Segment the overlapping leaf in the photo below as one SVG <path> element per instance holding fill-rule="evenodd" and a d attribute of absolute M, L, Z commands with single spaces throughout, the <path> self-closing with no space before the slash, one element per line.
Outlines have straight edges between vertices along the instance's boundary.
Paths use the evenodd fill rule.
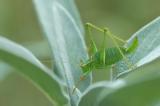
<path fill-rule="evenodd" d="M 15 70 L 21 73 L 28 78 L 32 80 L 32 82 L 40 88 L 52 102 L 56 103 L 56 101 L 59 105 L 63 105 L 67 103 L 67 100 L 63 93 L 62 89 L 66 88 L 65 87 L 65 84 L 63 83 L 50 71 L 36 59 L 35 56 L 26 49 L 19 45 L 6 39 L 7 38 L 0 37 L 0 60 L 6 63 L 15 68 Z"/>
<path fill-rule="evenodd" d="M 107 83 L 109 82 L 100 82 L 91 86 L 87 91 L 82 97 L 79 103 L 79 106 L 85 106 L 83 105 L 92 106 L 107 106 L 105 105 L 114 106 L 159 106 L 160 94 L 159 92 L 156 92 L 160 89 L 160 85 L 158 84 L 160 80 L 160 68 L 159 64 L 160 60 L 158 60 L 156 61 L 139 68 L 132 73 L 131 73 L 126 77 L 124 79 L 120 79 L 113 82 Z"/>
<path fill-rule="evenodd" d="M 154 60 L 155 59 L 160 56 L 160 52 L 159 54 L 160 48 L 160 17 L 157 18 L 142 28 L 137 32 L 128 40 L 128 44 L 126 45 L 130 44 L 135 37 L 138 37 L 139 44 L 137 50 L 133 53 L 128 56 L 130 63 L 132 63 L 134 66 L 139 67 Z M 127 66 L 125 62 L 126 61 L 120 61 L 120 62 L 116 64 L 117 65 L 113 68 L 113 72 L 114 74 L 113 76 L 116 80 L 116 77 L 119 77 L 125 73 L 132 71 L 132 68 Z"/>
<path fill-rule="evenodd" d="M 82 72 L 79 66 L 80 62 L 81 59 L 85 59 L 87 58 L 86 49 L 84 42 L 83 36 L 81 36 L 85 33 L 83 32 L 79 18 L 79 16 L 77 15 L 73 0 L 35 0 L 36 8 L 37 9 L 39 18 L 47 38 L 53 54 L 54 60 L 55 60 L 54 65 L 57 71 L 54 73 L 60 78 L 62 78 L 67 85 L 68 87 L 68 94 L 71 99 L 70 100 L 70 104 L 74 106 L 75 106 L 80 95 L 79 94 L 85 90 L 90 84 L 91 78 L 88 76 L 86 80 L 81 82 L 82 83 L 78 85 L 79 91 L 77 90 L 73 95 L 72 91 L 75 85 L 80 79 Z"/>

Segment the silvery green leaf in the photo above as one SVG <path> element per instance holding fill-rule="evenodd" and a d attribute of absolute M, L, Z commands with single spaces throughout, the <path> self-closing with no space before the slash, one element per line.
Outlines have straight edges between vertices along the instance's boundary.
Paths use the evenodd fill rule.
<path fill-rule="evenodd" d="M 128 57 L 130 63 L 137 68 L 154 60 L 160 56 L 160 17 L 157 18 L 142 28 L 137 32 L 128 40 L 128 44 L 127 45 L 131 44 L 131 43 L 135 37 L 138 37 L 139 44 L 136 50 L 131 54 Z M 131 72 L 133 68 L 127 66 L 125 60 L 118 62 L 112 70 L 114 79 L 115 79 L 125 74 L 126 73 Z"/>
<path fill-rule="evenodd" d="M 160 98 L 160 93 L 158 92 L 160 88 L 159 82 L 160 80 L 160 67 L 159 63 L 160 61 L 159 59 L 155 61 L 141 67 L 137 69 L 131 73 L 126 77 L 122 79 L 119 79 L 109 83 L 107 82 L 99 82 L 90 86 L 90 88 L 84 93 L 79 102 L 79 106 L 86 106 L 84 105 L 91 106 L 136 106 L 156 106 L 159 104 Z"/>
<path fill-rule="evenodd" d="M 78 88 L 74 94 L 72 93 L 73 89 L 78 81 L 80 80 L 80 76 L 82 75 L 82 71 L 80 67 L 80 62 L 81 58 L 83 60 L 87 58 L 86 49 L 84 40 L 83 36 L 84 32 L 81 26 L 82 26 L 78 15 L 76 9 L 74 5 L 74 1 L 72 0 L 34 0 L 35 4 L 41 24 L 44 30 L 46 38 L 47 38 L 55 61 L 54 63 L 54 67 L 56 68 L 55 74 L 65 82 L 68 86 L 68 94 L 70 98 L 70 104 L 72 105 L 76 105 L 78 99 L 79 99 L 81 92 L 82 92 L 89 86 L 91 81 L 91 77 L 89 76 L 87 77 L 85 81 L 83 81 L 79 84 Z"/>
<path fill-rule="evenodd" d="M 29 51 L 23 47 L 3 37 L 0 37 L 0 60 L 5 63 L 13 67 L 17 71 L 19 72 L 31 80 L 40 90 L 44 92 L 44 93 L 49 99 L 52 103 L 56 103 L 61 106 L 68 103 L 67 99 L 64 95 L 64 94 L 63 90 L 67 88 L 66 87 L 64 83 L 47 68 Z"/>

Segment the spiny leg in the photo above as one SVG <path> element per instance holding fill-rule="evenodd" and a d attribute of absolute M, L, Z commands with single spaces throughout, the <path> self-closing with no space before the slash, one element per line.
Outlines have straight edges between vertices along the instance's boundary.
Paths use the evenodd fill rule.
<path fill-rule="evenodd" d="M 119 46 L 118 45 L 116 41 L 113 37 L 113 34 L 106 28 L 104 28 L 104 31 L 106 34 L 107 35 L 111 38 L 116 47 L 119 51 L 123 58 L 124 58 L 125 62 L 129 68 L 133 68 L 134 66 L 123 53 Z"/>
<path fill-rule="evenodd" d="M 100 52 L 100 60 L 105 67 L 106 56 L 106 54 L 105 51 L 106 53 L 105 48 L 106 43 L 105 45 L 106 37 L 105 32 L 103 33 L 104 37 L 101 47 Z"/>
<path fill-rule="evenodd" d="M 89 50 L 91 55 L 95 54 L 98 50 L 95 42 L 94 41 L 92 36 L 91 35 L 91 28 L 88 23 L 87 25 L 86 23 L 85 27 L 86 31 L 86 35 L 89 36 L 90 40 L 91 40 L 90 49 L 91 50 Z"/>
<path fill-rule="evenodd" d="M 86 23 L 85 27 L 86 35 L 89 36 L 89 37 L 91 41 L 90 48 L 89 47 L 90 51 L 89 49 L 90 54 L 89 52 L 90 56 L 90 58 L 89 56 L 90 60 L 92 60 L 92 56 L 98 51 L 96 44 L 93 39 L 92 35 L 91 34 L 91 28 L 88 23 L 87 25 Z M 84 64 L 83 60 L 80 60 L 80 65 L 83 66 Z M 83 74 L 82 78 L 84 76 Z"/>
<path fill-rule="evenodd" d="M 87 26 L 101 32 L 104 33 L 104 29 L 102 28 L 100 28 L 90 23 L 86 23 Z M 126 43 L 128 43 L 126 41 L 112 34 L 113 38 L 116 39 L 116 40 L 121 42 L 125 44 Z"/>
<path fill-rule="evenodd" d="M 87 26 L 96 30 L 104 33 L 104 37 L 108 35 L 110 37 L 117 48 L 122 56 L 125 60 L 126 64 L 127 62 L 128 67 L 131 67 L 132 65 L 129 61 L 128 59 L 123 53 L 119 47 L 116 41 L 116 40 L 120 41 L 125 44 L 127 42 L 122 39 L 112 34 L 107 28 L 103 28 L 103 29 L 96 26 L 90 23 L 86 23 Z M 105 65 L 105 59 L 106 61 L 105 56 L 105 47 L 103 46 L 102 48 L 102 52 L 101 53 L 103 54 L 100 55 L 101 59 Z M 103 45 L 105 45 L 103 41 L 102 45 Z M 104 39 L 105 41 L 105 38 Z"/>
<path fill-rule="evenodd" d="M 92 55 L 96 53 L 98 50 L 95 42 L 94 41 L 92 36 L 91 35 L 91 28 L 88 23 L 87 25 L 86 23 L 85 27 L 86 35 L 89 36 L 89 37 L 91 41 L 91 43 L 89 49 L 90 59 L 92 59 Z M 82 80 L 85 80 L 86 74 L 87 76 L 89 72 L 86 72 L 85 74 L 84 72 L 82 76 L 80 76 L 80 80 L 77 82 L 76 83 L 74 89 L 73 87 L 72 95 L 76 90 L 76 89 L 79 85 Z M 81 67 L 83 64 L 84 66 L 84 63 L 82 59 L 80 62 Z"/>
<path fill-rule="evenodd" d="M 86 23 L 87 29 L 88 30 L 90 30 L 90 28 L 94 29 L 103 33 L 104 38 L 102 44 L 100 51 L 100 63 L 101 61 L 104 66 L 105 64 L 105 59 L 106 61 L 105 56 L 106 56 L 105 53 L 106 52 L 105 49 L 106 33 L 105 30 L 94 25 L 90 23 Z M 113 35 L 113 37 L 117 40 L 121 41 L 121 42 L 125 43 L 127 41 L 124 41 L 124 40 Z M 92 39 L 94 38 L 91 37 L 91 34 L 90 36 Z M 93 42 L 95 41 L 92 40 L 92 41 Z"/>
<path fill-rule="evenodd" d="M 100 28 L 90 23 L 86 23 L 87 26 L 101 32 L 106 33 L 106 35 L 110 35 L 109 36 L 112 40 L 117 48 L 120 52 L 125 61 L 128 66 L 129 67 L 133 68 L 132 67 L 134 68 L 134 65 L 131 63 L 130 63 L 128 59 L 123 53 L 119 47 L 116 41 L 116 40 L 121 42 L 125 44 L 126 43 L 128 43 L 126 41 L 114 35 L 106 28 Z M 103 56 L 102 56 L 102 57 L 106 58 Z"/>

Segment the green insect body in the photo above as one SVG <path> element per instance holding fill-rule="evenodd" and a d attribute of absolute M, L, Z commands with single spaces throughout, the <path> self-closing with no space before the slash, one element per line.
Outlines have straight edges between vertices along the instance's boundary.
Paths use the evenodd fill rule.
<path fill-rule="evenodd" d="M 135 37 L 131 44 L 127 47 L 119 46 L 116 41 L 117 40 L 125 44 L 127 42 L 113 35 L 108 29 L 104 28 L 102 29 L 92 24 L 88 23 L 86 25 L 86 29 L 87 35 L 89 35 L 91 39 L 91 43 L 89 55 L 90 55 L 90 58 L 86 61 L 85 62 L 81 61 L 80 67 L 82 68 L 83 74 L 80 79 L 76 84 L 74 88 L 73 89 L 73 94 L 74 92 L 80 83 L 81 80 L 84 80 L 85 76 L 89 74 L 92 70 L 97 69 L 102 69 L 108 66 L 112 65 L 121 60 L 124 59 L 126 63 L 128 66 L 132 66 L 128 60 L 126 56 L 127 55 L 133 52 L 138 46 L 138 39 L 139 38 Z M 97 49 L 96 45 L 94 41 L 91 36 L 91 32 L 90 28 L 91 28 L 104 33 L 104 40 L 102 44 L 102 48 L 101 49 Z M 115 45 L 115 47 L 109 48 L 105 48 L 105 37 L 108 35 L 111 39 Z"/>
<path fill-rule="evenodd" d="M 130 62 L 129 64 L 127 57 L 126 59 L 126 55 L 130 54 L 132 52 L 137 48 L 138 44 L 138 39 L 136 36 L 132 42 L 132 44 L 128 47 L 118 46 L 116 42 L 115 41 L 116 37 L 115 39 L 112 34 L 111 36 L 111 33 L 109 33 L 111 38 L 115 44 L 116 46 L 117 47 L 107 48 L 103 47 L 102 49 L 98 50 L 93 41 L 92 39 L 92 44 L 93 50 L 90 57 L 86 62 L 82 62 L 80 66 L 81 66 L 83 72 L 83 76 L 84 76 L 91 72 L 92 70 L 97 69 L 102 69 L 106 67 L 114 64 L 119 61 L 123 59 L 125 59 L 126 63 L 130 65 Z M 91 24 L 87 24 L 87 26 L 92 27 L 96 29 L 97 29 L 99 28 Z M 104 32 L 107 30 L 103 29 L 105 30 L 98 29 L 101 31 L 105 31 Z M 122 39 L 118 38 L 116 39 L 120 40 Z M 104 46 L 104 41 L 103 44 Z M 106 37 L 106 34 L 105 35 Z"/>
<path fill-rule="evenodd" d="M 112 47 L 114 48 L 106 48 L 105 51 L 105 63 L 104 65 L 100 57 L 101 51 L 96 52 L 95 55 L 91 56 L 93 57 L 86 61 L 88 62 L 81 64 L 81 67 L 83 71 L 83 73 L 90 72 L 92 70 L 97 69 L 101 69 L 107 66 L 114 64 L 119 61 L 123 59 L 123 57 L 120 52 L 116 47 Z M 130 53 L 130 51 L 123 47 L 119 47 L 124 55 L 126 55 Z"/>
<path fill-rule="evenodd" d="M 111 65 L 115 63 L 123 58 L 121 54 L 120 56 L 120 53 L 117 48 L 113 47 L 115 48 L 106 48 L 105 51 L 105 63 L 103 63 L 103 61 L 101 59 L 101 52 L 99 51 L 95 53 L 92 57 L 93 58 L 88 59 L 86 62 L 86 63 L 81 64 L 81 67 L 84 74 L 86 74 L 91 71 L 95 69 L 102 69 L 107 66 Z M 122 53 L 125 53 L 125 49 L 123 48 L 120 49 L 124 52 Z"/>

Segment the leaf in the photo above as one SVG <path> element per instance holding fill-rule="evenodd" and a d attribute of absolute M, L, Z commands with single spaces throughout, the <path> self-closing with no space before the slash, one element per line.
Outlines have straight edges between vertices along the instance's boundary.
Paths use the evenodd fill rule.
<path fill-rule="evenodd" d="M 104 106 L 104 104 L 108 104 L 112 106 L 156 106 L 160 99 L 160 93 L 158 92 L 156 92 L 160 89 L 160 85 L 158 84 L 160 80 L 160 75 L 159 68 L 160 70 L 159 63 L 160 61 L 155 61 L 157 62 L 154 62 L 149 65 L 145 65 L 145 67 L 141 67 L 140 69 L 134 70 L 136 71 L 127 76 L 124 80 L 126 84 L 127 85 L 109 94 L 108 93 L 107 91 L 104 91 L 103 92 L 104 96 L 103 97 L 99 103 L 99 106 Z M 108 94 L 106 95 L 105 96 L 105 92 Z M 152 68 L 155 67 L 157 68 Z"/>
<path fill-rule="evenodd" d="M 45 41 L 31 42 L 27 42 L 29 41 L 25 42 L 21 45 L 23 46 L 27 49 L 31 51 L 38 59 L 43 61 L 43 59 L 50 58 L 51 53 L 47 51 L 49 51 L 48 45 L 46 44 L 49 44 Z M 14 69 L 10 68 L 10 66 L 9 66 L 3 62 L 0 61 L 0 70 L 1 68 L 0 73 L 0 80 L 6 79 L 4 78 L 6 77 L 12 72 L 14 71 L 10 71 Z M 43 48 L 45 49 L 42 49 Z M 48 60 L 47 61 L 48 63 Z"/>
<path fill-rule="evenodd" d="M 105 82 L 100 82 L 91 86 L 87 91 L 88 92 L 84 93 L 79 103 L 79 106 L 123 106 L 155 106 L 158 104 L 159 104 L 160 97 L 160 93 L 158 92 L 160 88 L 159 82 L 160 80 L 160 65 L 159 67 L 160 60 L 155 60 L 157 61 L 152 62 L 149 64 L 139 68 L 133 72 L 123 79 L 120 79 L 115 81 L 111 83 Z"/>
<path fill-rule="evenodd" d="M 138 49 L 137 47 L 136 51 L 128 56 L 130 63 L 137 67 L 137 68 L 156 59 L 156 58 L 160 56 L 160 52 L 159 54 L 160 48 L 160 17 L 158 17 L 158 18 L 151 22 L 147 25 L 142 28 L 137 32 L 128 40 L 128 44 L 127 45 L 131 44 L 131 43 L 135 37 L 137 37 L 139 42 Z M 124 61 L 121 61 L 117 63 L 113 69 L 113 75 L 114 79 L 116 79 L 127 73 L 132 71 L 132 68 L 128 68 Z"/>
<path fill-rule="evenodd" d="M 49 70 L 36 59 L 32 53 L 31 53 L 26 49 L 19 45 L 13 42 L 6 39 L 7 38 L 0 37 L 0 60 L 12 66 L 19 72 L 26 76 L 27 78 L 31 79 L 33 83 L 39 87 L 46 95 L 51 101 L 55 103 L 55 101 L 63 105 L 67 103 L 67 99 L 63 95 L 62 89 L 65 89 L 65 87 L 63 83 Z"/>
<path fill-rule="evenodd" d="M 80 20 L 72 0 L 35 0 L 35 3 L 39 18 L 49 43 L 51 50 L 52 50 L 55 63 L 54 65 L 57 71 L 55 73 L 59 78 L 63 79 L 63 80 L 68 86 L 68 94 L 70 98 L 70 104 L 74 106 L 75 106 L 80 95 L 80 92 L 82 92 L 90 85 L 91 81 L 91 77 L 89 75 L 86 80 L 81 82 L 78 87 L 80 91 L 76 90 L 75 94 L 72 93 L 73 89 L 78 81 L 80 80 L 80 76 L 82 75 L 82 71 L 80 67 L 80 62 L 81 58 L 83 60 L 87 58 L 87 56 L 85 44 L 83 36 L 84 32 L 82 29 Z"/>
<path fill-rule="evenodd" d="M 101 81 L 90 86 L 82 96 L 79 102 L 79 105 L 77 106 L 99 106 L 98 104 L 101 99 L 102 91 L 106 90 L 107 91 L 110 93 L 116 89 L 117 89 L 125 84 L 124 83 L 124 82 L 120 80 L 116 80 L 118 81 L 113 82 Z M 104 105 L 105 106 L 108 104 Z"/>
<path fill-rule="evenodd" d="M 47 58 L 51 58 L 48 56 L 50 56 L 50 52 L 48 52 L 49 50 L 47 43 L 48 42 L 41 41 L 39 42 L 26 42 L 21 45 L 25 45 L 23 46 L 25 47 L 29 50 L 37 57 L 39 57 L 37 58 L 44 62 L 49 62 L 50 59 L 48 60 L 44 60 Z M 7 77 L 14 71 L 11 70 L 13 70 L 10 66 L 5 63 L 0 61 L 0 70 L 1 68 L 0 73 L 0 81 L 2 81 Z M 52 58 L 51 61 L 53 61 Z M 45 49 L 42 49 L 43 48 Z"/>

